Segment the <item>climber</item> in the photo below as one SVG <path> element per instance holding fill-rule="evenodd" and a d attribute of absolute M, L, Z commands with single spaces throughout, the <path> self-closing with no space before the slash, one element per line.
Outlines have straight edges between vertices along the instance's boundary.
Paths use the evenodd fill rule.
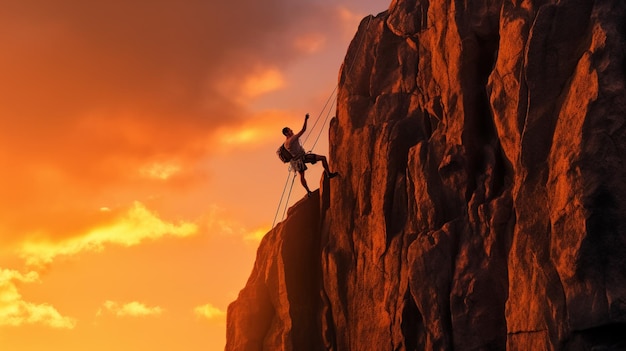
<path fill-rule="evenodd" d="M 283 128 L 282 132 L 286 139 L 284 143 L 284 146 L 293 157 L 290 162 L 292 168 L 299 173 L 301 183 L 307 192 L 307 196 L 311 196 L 312 193 L 307 184 L 305 177 L 305 171 L 307 170 L 306 163 L 314 164 L 318 161 L 321 161 L 325 171 L 325 175 L 330 179 L 335 177 L 339 174 L 336 172 L 331 172 L 326 158 L 325 156 L 312 153 L 306 153 L 300 142 L 299 138 L 301 137 L 306 130 L 309 114 L 306 114 L 302 129 L 296 134 L 288 127 Z"/>

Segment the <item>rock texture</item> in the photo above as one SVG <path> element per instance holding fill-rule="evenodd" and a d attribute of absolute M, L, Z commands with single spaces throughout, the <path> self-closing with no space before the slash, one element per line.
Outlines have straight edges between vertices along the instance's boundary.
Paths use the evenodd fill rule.
<path fill-rule="evenodd" d="M 246 286 L 239 294 L 239 298 L 228 307 L 227 350 L 247 351 L 260 350 L 309 350 L 312 345 L 320 345 L 321 341 L 319 324 L 316 317 L 320 308 L 319 299 L 321 267 L 319 259 L 320 249 L 320 210 L 319 191 L 315 191 L 312 196 L 295 204 L 287 213 L 288 219 L 278 225 L 264 237 L 259 247 L 254 267 Z"/>
<path fill-rule="evenodd" d="M 270 232 L 262 242 L 250 280 L 228 311 L 227 350 L 331 350 L 336 351 L 415 350 L 626 350 L 626 37 L 626 3 L 622 0 L 500 0 L 452 1 L 394 0 L 386 12 L 364 19 L 348 51 L 339 78 L 337 117 L 330 126 L 331 164 L 342 176 L 322 185 L 320 195 L 294 206 L 287 220 Z"/>

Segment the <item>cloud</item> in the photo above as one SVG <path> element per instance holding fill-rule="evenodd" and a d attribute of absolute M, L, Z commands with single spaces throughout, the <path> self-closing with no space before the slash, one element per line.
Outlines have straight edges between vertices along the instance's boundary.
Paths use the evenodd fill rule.
<path fill-rule="evenodd" d="M 39 275 L 33 271 L 23 274 L 17 271 L 0 268 L 0 327 L 7 326 L 19 326 L 29 324 L 41 324 L 52 328 L 65 329 L 73 329 L 77 323 L 75 319 L 61 315 L 54 307 L 48 304 L 37 304 L 24 301 L 17 289 L 15 282 L 30 283 L 39 282 Z"/>
<path fill-rule="evenodd" d="M 91 216 L 90 210 L 112 202 L 125 204 L 137 198 L 143 201 L 149 196 L 201 187 L 216 170 L 212 158 L 219 152 L 239 152 L 243 148 L 255 148 L 280 136 L 281 122 L 294 111 L 285 111 L 284 101 L 302 105 L 294 96 L 305 90 L 292 72 L 309 55 L 334 47 L 344 23 L 337 6 L 306 1 L 274 0 L 243 0 L 235 6 L 230 2 L 188 1 L 180 2 L 156 1 L 152 2 L 59 0 L 52 2 L 44 0 L 0 1 L 0 76 L 5 84 L 0 84 L 0 168 L 4 170 L 0 190 L 0 247 L 20 245 L 23 238 L 34 233 L 52 240 L 75 236 L 100 223 Z"/>
<path fill-rule="evenodd" d="M 299 4 L 298 11 L 284 13 L 292 6 L 285 0 L 254 1 L 244 0 L 236 6 L 203 1 L 185 2 L 153 2 L 149 4 L 120 1 L 94 2 L 87 3 L 77 0 L 59 0 L 53 6 L 44 0 L 32 0 L 3 7 L 0 19 L 0 33 L 16 33 L 2 36 L 0 47 L 5 54 L 0 57 L 0 74 L 10 83 L 0 87 L 4 97 L 0 110 L 13 117 L 7 123 L 8 130 L 22 132 L 15 136 L 19 138 L 31 133 L 41 146 L 52 140 L 65 144 L 75 145 L 77 126 L 93 122 L 109 134 L 108 138 L 122 141 L 130 123 L 150 132 L 150 126 L 167 124 L 169 133 L 173 130 L 192 138 L 205 137 L 209 128 L 240 122 L 245 107 L 232 100 L 235 96 L 220 94 L 220 88 L 227 79 L 243 83 L 238 86 L 243 94 L 258 94 L 281 86 L 280 72 L 276 68 L 289 64 L 301 54 L 289 44 L 302 34 L 298 24 L 305 18 L 313 18 L 321 10 Z M 182 139 L 171 134 L 165 134 L 160 143 L 154 145 L 158 150 Z M 87 119 L 93 113 L 106 117 L 97 121 Z M 148 139 L 157 140 L 156 135 L 144 134 Z M 10 142 L 20 142 L 15 137 Z"/>
<path fill-rule="evenodd" d="M 203 232 L 216 232 L 227 236 L 240 234 L 244 231 L 243 226 L 237 221 L 232 219 L 230 214 L 223 208 L 215 204 L 209 205 L 209 210 L 204 216 L 201 222 Z"/>
<path fill-rule="evenodd" d="M 99 309 L 96 315 L 100 316 L 106 313 L 114 315 L 118 317 L 140 317 L 157 316 L 161 315 L 164 311 L 164 309 L 158 306 L 150 307 L 142 303 L 135 301 L 123 304 L 115 301 L 108 300 L 103 303 L 103 307 Z"/>
<path fill-rule="evenodd" d="M 263 63 L 255 63 L 238 74 L 224 77 L 220 80 L 220 84 L 216 89 L 216 95 L 222 96 L 231 100 L 235 105 L 246 106 L 246 111 L 236 123 L 225 123 L 219 126 L 233 127 L 248 120 L 251 115 L 248 110 L 251 103 L 264 95 L 283 90 L 287 87 L 288 83 L 282 70 L 278 68 L 275 64 Z"/>
<path fill-rule="evenodd" d="M 247 77 L 243 83 L 243 92 L 245 97 L 250 98 L 254 98 L 264 94 L 278 90 L 285 86 L 285 80 L 282 73 L 277 68 L 269 68 Z"/>
<path fill-rule="evenodd" d="M 181 172 L 181 167 L 175 163 L 159 162 L 152 162 L 140 168 L 140 172 L 144 177 L 155 179 L 166 180 L 177 173 Z"/>
<path fill-rule="evenodd" d="M 242 240 L 244 243 L 256 246 L 271 229 L 269 225 L 256 228 L 251 228 L 243 224 L 232 216 L 226 209 L 214 204 L 213 203 L 208 211 L 199 222 L 201 227 L 200 231 L 210 233 L 219 233 L 219 235 L 233 237 Z"/>
<path fill-rule="evenodd" d="M 209 210 L 200 221 L 201 228 L 200 230 L 204 232 L 217 233 L 226 236 L 235 236 L 245 240 L 254 240 L 253 237 L 259 237 L 261 231 L 270 231 L 266 226 L 255 230 L 251 230 L 244 225 L 230 214 L 226 209 L 214 204 L 211 205 Z"/>
<path fill-rule="evenodd" d="M 206 305 L 199 306 L 194 309 L 194 313 L 199 317 L 214 321 L 221 321 L 225 320 L 226 313 L 218 308 L 210 304 L 204 304 Z"/>
<path fill-rule="evenodd" d="M 58 0 L 53 3 L 45 0 L 3 1 L 0 17 L 0 74 L 4 83 L 0 85 L 0 169 L 5 170 L 0 188 L 0 230 L 4 233 L 0 241 L 2 246 L 31 232 L 56 226 L 49 237 L 69 236 L 66 222 L 59 225 L 59 218 L 78 218 L 94 197 L 144 187 L 135 176 L 168 185 L 193 171 L 193 167 L 209 158 L 224 137 L 219 131 L 228 130 L 235 134 L 232 146 L 265 137 L 246 127 L 252 117 L 248 100 L 289 87 L 284 71 L 305 54 L 302 47 L 313 48 L 338 27 L 337 19 L 326 14 L 328 10 L 316 5 L 285 0 L 244 0 L 238 3 L 202 1 L 155 2 Z M 318 32 L 320 18 L 328 17 L 318 38 L 301 34 Z M 67 213 L 58 209 L 72 207 Z"/>
<path fill-rule="evenodd" d="M 244 236 L 244 241 L 257 245 L 263 238 L 271 229 L 272 228 L 266 227 L 262 227 L 264 228 L 259 228 L 250 232 L 245 235 Z"/>
<path fill-rule="evenodd" d="M 59 256 L 70 256 L 85 252 L 101 251 L 107 245 L 116 245 L 128 247 L 137 245 L 146 239 L 155 240 L 165 236 L 182 237 L 187 237 L 197 233 L 197 224 L 182 222 L 176 224 L 163 221 L 155 214 L 151 212 L 141 203 L 135 202 L 127 213 L 112 223 L 95 228 L 82 235 L 66 239 L 58 242 L 42 241 L 32 241 L 24 243 L 20 250 L 20 256 L 26 259 L 28 265 L 40 265 L 49 263 Z"/>
<path fill-rule="evenodd" d="M 294 47 L 301 52 L 309 54 L 315 53 L 319 51 L 323 48 L 327 41 L 327 39 L 325 35 L 318 33 L 311 33 L 296 38 L 294 43 Z"/>
<path fill-rule="evenodd" d="M 234 147 L 239 147 L 244 146 L 248 148 L 282 140 L 284 138 L 280 132 L 285 125 L 285 121 L 291 121 L 295 115 L 282 111 L 270 111 L 272 110 L 253 115 L 254 117 L 239 125 L 232 127 L 227 127 L 216 130 L 216 142 L 215 149 L 221 151 L 239 151 Z M 299 119 L 297 123 L 302 123 Z"/>

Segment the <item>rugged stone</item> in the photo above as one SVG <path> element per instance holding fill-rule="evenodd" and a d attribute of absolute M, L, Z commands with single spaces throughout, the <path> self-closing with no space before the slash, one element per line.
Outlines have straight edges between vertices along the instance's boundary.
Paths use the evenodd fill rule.
<path fill-rule="evenodd" d="M 388 11 L 365 18 L 348 50 L 339 78 L 337 116 L 330 128 L 330 161 L 342 176 L 322 185 L 321 200 L 307 200 L 263 240 L 250 281 L 229 309 L 227 350 L 351 350 L 626 350 L 626 3 L 620 0 L 456 1 L 393 0 Z M 283 273 L 293 268 L 317 278 L 314 284 Z M 292 245 L 282 245 L 290 237 Z"/>
<path fill-rule="evenodd" d="M 239 294 L 238 299 L 228 307 L 226 350 L 248 351 L 257 350 L 312 350 L 310 345 L 320 345 L 321 341 L 319 324 L 316 317 L 320 308 L 319 298 L 321 265 L 319 260 L 320 250 L 320 204 L 319 191 L 315 191 L 313 195 L 305 201 L 301 200 L 288 210 L 288 220 L 279 224 L 265 235 L 259 247 L 254 267 L 245 288 Z"/>

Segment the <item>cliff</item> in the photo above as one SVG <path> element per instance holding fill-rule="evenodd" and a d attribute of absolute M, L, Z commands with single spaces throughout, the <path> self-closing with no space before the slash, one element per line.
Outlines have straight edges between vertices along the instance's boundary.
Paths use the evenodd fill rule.
<path fill-rule="evenodd" d="M 469 1 L 393 0 L 388 11 L 363 20 L 348 50 L 339 78 L 337 114 L 330 127 L 330 161 L 341 177 L 322 184 L 319 194 L 294 206 L 286 220 L 266 235 L 259 248 L 256 265 L 247 284 L 228 311 L 227 350 L 331 350 L 336 351 L 415 350 L 626 350 L 626 3 L 621 0 Z"/>

